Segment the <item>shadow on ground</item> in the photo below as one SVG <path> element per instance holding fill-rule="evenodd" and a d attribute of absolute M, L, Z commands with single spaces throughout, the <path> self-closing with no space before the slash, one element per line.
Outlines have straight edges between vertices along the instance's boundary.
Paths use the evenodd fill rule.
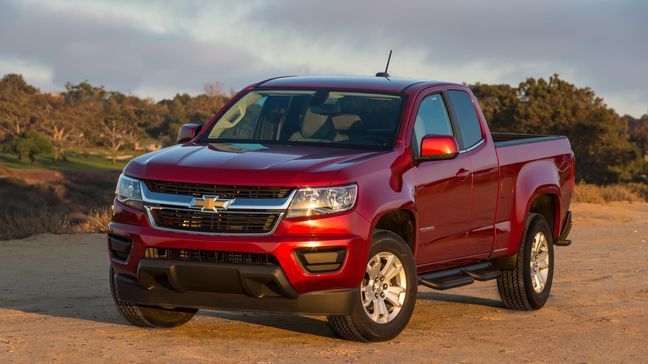
<path fill-rule="evenodd" d="M 32 275 L 32 283 L 22 283 L 17 280 L 10 282 L 1 279 L 0 298 L 0 308 L 10 309 L 47 316 L 68 318 L 120 325 L 129 325 L 118 314 L 113 305 L 108 285 L 108 274 L 90 266 L 81 266 L 76 268 L 77 272 L 55 271 Z M 332 338 L 337 337 L 323 317 L 314 317 L 259 313 L 211 311 L 204 310 L 198 315 L 267 327 L 310 335 Z M 426 291 L 418 293 L 418 299 L 461 304 L 468 304 L 492 307 L 503 307 L 500 301 L 475 297 Z M 218 330 L 210 331 L 210 335 L 217 334 Z M 7 274 L 12 272 L 3 272 L 2 276 L 8 278 Z M 80 272 L 92 272 L 92 274 L 84 274 Z M 457 311 L 462 310 L 457 304 Z"/>
<path fill-rule="evenodd" d="M 486 306 L 497 308 L 504 308 L 503 303 L 499 300 L 470 296 L 464 295 L 444 293 L 432 292 L 427 291 L 425 292 L 418 292 L 418 298 L 419 300 L 423 299 L 427 300 L 448 302 L 453 303 L 468 304 Z"/>
<path fill-rule="evenodd" d="M 128 325 L 115 310 L 108 285 L 109 279 L 105 234 L 86 234 L 56 235 L 46 234 L 23 240 L 0 242 L 0 256 L 5 257 L 4 262 L 0 266 L 0 310 L 8 309 L 47 316 L 69 318 L 111 324 Z M 236 313 L 217 311 L 201 311 L 200 315 L 209 317 L 325 337 L 334 337 L 334 333 L 328 325 L 324 317 L 314 317 L 256 313 Z M 423 291 L 418 294 L 418 300 L 439 301 L 458 304 L 452 310 L 459 312 L 463 310 L 461 306 L 466 304 L 491 307 L 502 307 L 499 301 L 482 298 L 436 292 Z"/>

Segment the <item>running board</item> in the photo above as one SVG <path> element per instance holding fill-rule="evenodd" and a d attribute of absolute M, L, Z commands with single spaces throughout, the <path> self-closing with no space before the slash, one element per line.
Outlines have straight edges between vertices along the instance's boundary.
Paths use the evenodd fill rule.
<path fill-rule="evenodd" d="M 465 266 L 427 273 L 420 275 L 418 280 L 420 284 L 433 289 L 444 290 L 471 284 L 475 282 L 475 280 L 484 281 L 495 279 L 501 275 L 500 271 L 495 269 L 489 261 Z"/>
<path fill-rule="evenodd" d="M 556 240 L 554 243 L 555 246 L 567 246 L 571 245 L 572 241 L 567 239 L 563 240 Z"/>
<path fill-rule="evenodd" d="M 420 280 L 420 284 L 433 289 L 440 290 L 444 290 L 454 288 L 471 284 L 475 281 L 472 277 L 468 277 L 464 276 L 465 277 L 458 277 L 450 279 L 445 280 L 441 279 L 430 280 L 422 279 Z"/>

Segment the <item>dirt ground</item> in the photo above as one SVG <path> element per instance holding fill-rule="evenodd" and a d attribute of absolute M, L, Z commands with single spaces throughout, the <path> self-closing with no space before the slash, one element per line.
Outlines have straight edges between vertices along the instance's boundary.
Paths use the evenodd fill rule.
<path fill-rule="evenodd" d="M 101 362 L 110 361 L 139 362 L 200 362 L 207 361 L 230 362 L 408 361 L 417 362 L 521 362 L 648 362 L 648 204 L 622 204 L 600 205 L 576 204 L 574 208 L 575 226 L 571 236 L 575 242 L 569 248 L 556 248 L 556 271 L 552 294 L 546 306 L 538 312 L 513 312 L 502 308 L 494 281 L 441 292 L 420 288 L 416 310 L 407 329 L 392 342 L 372 344 L 353 343 L 336 338 L 323 317 L 310 317 L 214 312 L 203 311 L 184 327 L 166 330 L 141 329 L 127 325 L 114 310 L 107 283 L 107 260 L 103 235 L 41 235 L 23 240 L 0 241 L 0 362 Z"/>

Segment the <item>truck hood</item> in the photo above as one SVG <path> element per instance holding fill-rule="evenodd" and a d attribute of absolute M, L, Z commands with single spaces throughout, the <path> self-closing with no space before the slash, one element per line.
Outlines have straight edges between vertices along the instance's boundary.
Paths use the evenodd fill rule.
<path fill-rule="evenodd" d="M 126 166 L 124 173 L 135 178 L 181 182 L 236 185 L 314 186 L 328 185 L 340 169 L 371 158 L 384 152 L 331 147 L 294 145 L 230 144 L 215 143 L 206 145 L 188 144 L 174 146 L 137 157 Z"/>

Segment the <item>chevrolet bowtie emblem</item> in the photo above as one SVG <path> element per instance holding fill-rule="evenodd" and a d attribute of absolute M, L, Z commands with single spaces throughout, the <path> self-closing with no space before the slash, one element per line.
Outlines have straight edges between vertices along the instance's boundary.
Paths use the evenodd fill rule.
<path fill-rule="evenodd" d="M 191 202 L 189 207 L 194 208 L 200 208 L 204 212 L 217 212 L 220 210 L 227 209 L 234 200 L 232 199 L 219 199 L 217 195 L 204 195 L 201 197 L 194 198 Z"/>

